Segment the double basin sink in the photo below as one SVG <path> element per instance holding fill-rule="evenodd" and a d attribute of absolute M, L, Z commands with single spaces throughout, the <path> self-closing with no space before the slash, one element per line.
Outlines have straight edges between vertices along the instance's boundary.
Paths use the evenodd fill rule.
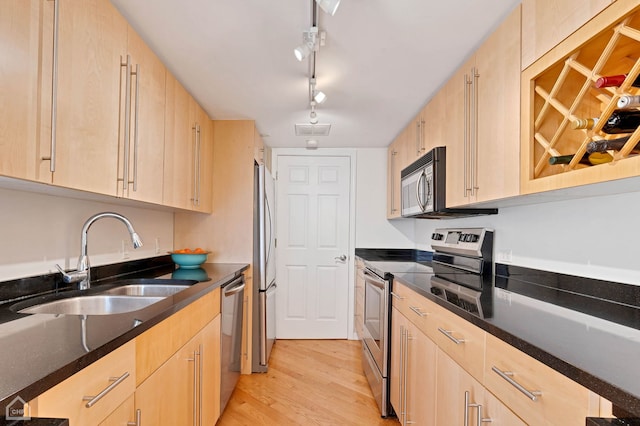
<path fill-rule="evenodd" d="M 187 280 L 141 279 L 127 280 L 110 284 L 108 289 L 101 290 L 97 287 L 87 291 L 87 294 L 79 295 L 74 291 L 67 297 L 57 295 L 47 296 L 37 304 L 22 302 L 12 306 L 12 310 L 18 313 L 27 314 L 56 314 L 79 315 L 107 315 L 131 312 L 142 309 L 188 288 L 198 282 Z"/>

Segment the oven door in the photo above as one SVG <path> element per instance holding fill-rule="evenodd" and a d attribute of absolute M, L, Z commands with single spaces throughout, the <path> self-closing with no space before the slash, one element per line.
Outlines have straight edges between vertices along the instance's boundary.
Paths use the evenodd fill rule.
<path fill-rule="evenodd" d="M 387 377 L 388 367 L 387 356 L 388 352 L 389 312 L 389 282 L 380 278 L 365 268 L 364 274 L 365 278 L 364 324 L 364 342 L 371 354 L 380 372 L 382 377 Z"/>
<path fill-rule="evenodd" d="M 428 164 L 421 168 L 406 176 L 402 179 L 401 216 L 409 217 L 433 211 L 433 164 Z"/>

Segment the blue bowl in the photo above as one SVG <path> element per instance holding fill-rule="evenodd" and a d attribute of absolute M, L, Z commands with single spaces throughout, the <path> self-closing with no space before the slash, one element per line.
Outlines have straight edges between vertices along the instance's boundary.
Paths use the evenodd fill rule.
<path fill-rule="evenodd" d="M 188 269 L 194 269 L 199 268 L 201 264 L 207 260 L 208 253 L 171 253 L 171 257 L 174 262 L 181 268 Z"/>

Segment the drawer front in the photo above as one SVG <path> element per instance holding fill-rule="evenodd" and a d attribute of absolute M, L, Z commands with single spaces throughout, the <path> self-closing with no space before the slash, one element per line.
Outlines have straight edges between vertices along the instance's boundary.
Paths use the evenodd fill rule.
<path fill-rule="evenodd" d="M 134 393 L 136 381 L 135 374 L 135 341 L 131 341 L 77 373 L 36 398 L 30 402 L 31 416 L 44 417 L 69 418 L 71 425 L 97 425 Z M 86 400 L 85 397 L 93 397 L 92 401 Z M 99 397 L 102 392 L 103 396 Z"/>
<path fill-rule="evenodd" d="M 516 413 L 529 424 L 541 424 L 584 425 L 585 417 L 598 414 L 598 408 L 593 406 L 589 391 L 568 378 L 493 336 L 488 334 L 487 340 L 485 371 L 485 386 Z"/>
<path fill-rule="evenodd" d="M 431 308 L 434 304 L 424 297 L 397 281 L 394 281 L 392 294 L 393 306 L 395 307 L 420 330 L 425 334 L 429 335 L 428 331 L 433 311 Z"/>
<path fill-rule="evenodd" d="M 481 329 L 453 313 L 433 303 L 432 310 L 434 314 L 430 332 L 431 337 L 441 349 L 445 352 L 477 380 L 483 383 L 484 367 L 485 341 L 486 333 Z"/>
<path fill-rule="evenodd" d="M 220 313 L 220 289 L 218 288 L 202 297 L 145 332 L 136 338 L 136 361 L 137 385 L 141 383 L 168 359 Z"/>

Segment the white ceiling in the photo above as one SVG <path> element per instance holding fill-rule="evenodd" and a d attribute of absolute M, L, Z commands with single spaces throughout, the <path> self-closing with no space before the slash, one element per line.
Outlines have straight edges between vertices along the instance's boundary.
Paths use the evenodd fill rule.
<path fill-rule="evenodd" d="M 319 122 L 332 124 L 330 135 L 317 138 L 319 147 L 386 147 L 455 70 L 520 0 L 342 0 L 336 14 L 331 16 L 319 11 L 319 29 L 326 32 L 326 44 L 317 52 L 317 89 L 327 93 L 328 100 L 317 108 Z M 309 124 L 308 61 L 297 62 L 292 50 L 302 42 L 302 35 L 311 25 L 311 0 L 111 0 L 174 74 L 214 119 L 254 119 L 267 145 L 274 147 L 305 147 L 305 137 L 295 136 L 294 123 Z"/>

